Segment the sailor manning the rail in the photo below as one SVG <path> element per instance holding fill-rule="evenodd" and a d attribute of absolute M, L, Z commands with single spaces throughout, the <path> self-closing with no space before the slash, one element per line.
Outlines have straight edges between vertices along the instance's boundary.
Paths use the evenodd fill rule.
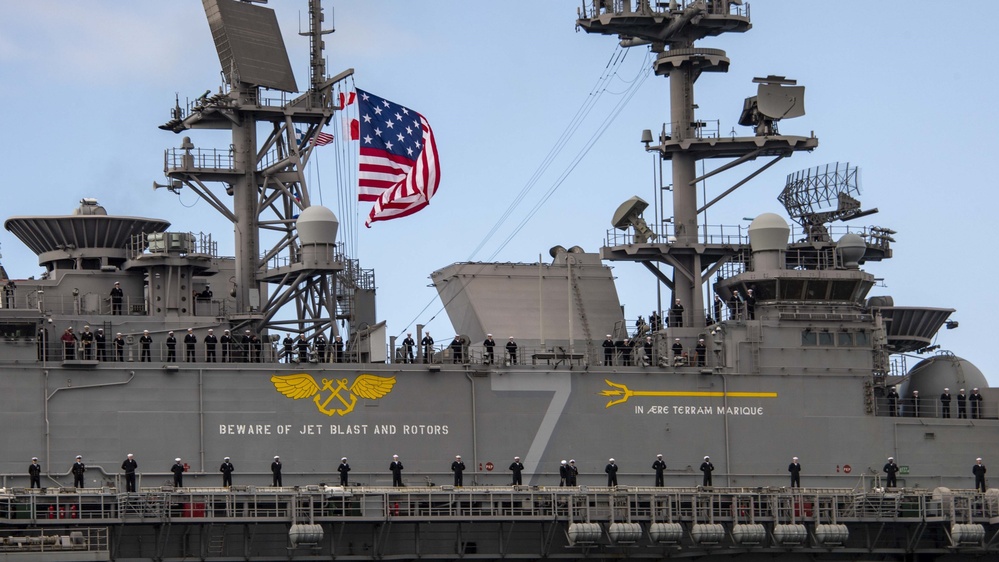
<path fill-rule="evenodd" d="M 82 455 L 76 455 L 76 461 L 72 467 L 71 471 L 74 478 L 74 487 L 79 488 L 84 488 L 84 474 L 86 470 L 86 467 L 82 460 Z"/>
<path fill-rule="evenodd" d="M 976 463 L 973 467 L 973 473 L 975 477 L 975 488 L 983 493 L 986 493 L 986 485 L 985 480 L 986 468 L 981 458 L 980 457 L 976 459 Z"/>
<path fill-rule="evenodd" d="M 513 461 L 508 469 L 512 472 L 512 485 L 522 485 L 522 472 L 524 469 L 524 465 L 523 465 L 519 456 L 515 456 Z"/>
<path fill-rule="evenodd" d="M 709 456 L 705 456 L 700 469 L 702 471 L 703 475 L 702 485 L 706 487 L 712 486 L 712 474 L 714 467 L 710 460 Z"/>
<path fill-rule="evenodd" d="M 944 418 L 950 418 L 950 410 L 951 396 L 948 388 L 944 388 L 944 390 L 940 397 L 942 416 Z"/>
<path fill-rule="evenodd" d="M 275 455 L 271 466 L 272 476 L 272 486 L 279 487 L 283 486 L 281 470 L 282 470 L 282 464 L 279 456 Z"/>
<path fill-rule="evenodd" d="M 800 476 L 801 468 L 798 457 L 794 456 L 792 461 L 789 465 L 788 470 L 790 474 L 791 483 L 790 486 L 793 487 L 800 487 Z"/>
<path fill-rule="evenodd" d="M 655 487 L 664 487 L 664 471 L 667 467 L 662 454 L 658 454 L 656 460 L 652 465 L 653 470 L 655 471 Z"/>
<path fill-rule="evenodd" d="M 897 416 L 897 408 L 899 397 L 895 386 L 892 386 L 886 396 L 887 397 L 889 414 L 892 418 L 893 417 Z"/>
<path fill-rule="evenodd" d="M 463 472 L 466 467 L 462 460 L 460 455 L 456 455 L 454 461 L 452 462 L 451 469 L 454 475 L 454 486 L 459 487 L 463 486 Z"/>
<path fill-rule="evenodd" d="M 183 487 L 183 474 L 185 471 L 185 467 L 182 463 L 179 457 L 175 459 L 175 463 L 170 469 L 173 474 L 173 484 L 175 488 Z"/>
<path fill-rule="evenodd" d="M 887 474 L 886 487 L 896 487 L 897 484 L 896 479 L 896 475 L 899 471 L 899 468 L 892 457 L 888 457 L 888 462 L 884 465 L 883 472 Z"/>
<path fill-rule="evenodd" d="M 38 461 L 38 457 L 32 457 L 32 461 L 28 468 L 30 483 L 30 488 L 40 488 L 40 479 L 41 467 Z"/>
<path fill-rule="evenodd" d="M 390 464 L 389 468 L 392 474 L 392 485 L 395 487 L 403 487 L 401 472 L 405 468 L 401 462 L 398 455 L 393 455 L 393 460 Z"/>
<path fill-rule="evenodd" d="M 340 475 L 339 479 L 341 486 L 348 486 L 348 474 L 351 469 L 347 461 L 347 457 L 342 457 L 341 462 L 337 469 Z"/>
<path fill-rule="evenodd" d="M 614 458 L 609 458 L 608 463 L 605 468 L 605 472 L 607 475 L 607 479 L 608 481 L 607 486 L 609 487 L 618 485 L 617 477 L 617 473 L 619 468 L 616 463 Z"/>
<path fill-rule="evenodd" d="M 126 492 L 136 492 L 136 471 L 138 466 L 134 458 L 133 454 L 129 453 L 121 466 L 125 473 L 126 487 Z"/>
<path fill-rule="evenodd" d="M 220 467 L 220 471 L 223 475 L 223 487 L 232 487 L 232 474 L 234 471 L 234 466 L 231 462 L 229 457 L 224 457 L 223 462 Z"/>

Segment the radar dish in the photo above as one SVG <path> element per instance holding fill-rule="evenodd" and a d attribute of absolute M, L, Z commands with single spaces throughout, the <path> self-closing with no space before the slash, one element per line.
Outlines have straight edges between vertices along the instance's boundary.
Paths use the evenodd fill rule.
<path fill-rule="evenodd" d="M 833 163 L 801 171 L 788 175 L 785 187 L 778 198 L 791 218 L 803 226 L 811 239 L 820 240 L 828 240 L 828 233 L 824 225 L 837 220 L 848 220 L 875 213 L 878 209 L 862 210 L 860 203 L 855 197 L 860 195 L 859 169 L 846 163 Z"/>
<path fill-rule="evenodd" d="M 298 92 L 292 69 L 274 11 L 267 8 L 233 0 L 204 0 L 204 7 L 226 81 L 231 85 L 239 82 L 289 92 Z"/>
<path fill-rule="evenodd" d="M 648 207 L 648 203 L 639 197 L 634 196 L 620 205 L 615 212 L 612 219 L 612 226 L 620 230 L 626 230 L 630 227 L 634 227 L 634 234 L 635 242 L 640 243 L 645 243 L 651 240 L 655 240 L 657 235 L 649 229 L 646 222 L 642 216 L 642 212 Z"/>
<path fill-rule="evenodd" d="M 805 86 L 786 86 L 779 84 L 760 84 L 758 88 L 757 103 L 759 112 L 767 117 L 775 119 L 785 119 L 799 117 L 805 115 L 804 102 Z"/>

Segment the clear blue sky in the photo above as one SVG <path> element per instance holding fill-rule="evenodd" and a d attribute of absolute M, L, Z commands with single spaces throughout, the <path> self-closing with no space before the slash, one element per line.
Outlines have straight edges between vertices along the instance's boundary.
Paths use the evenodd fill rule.
<path fill-rule="evenodd" d="M 357 232 L 361 266 L 376 269 L 380 314 L 395 335 L 417 321 L 446 338 L 453 332 L 427 275 L 456 260 L 534 262 L 556 244 L 595 251 L 602 245 L 614 208 L 631 195 L 653 198 L 652 159 L 639 144 L 641 129 L 659 129 L 668 118 L 667 80 L 651 76 L 621 108 L 632 81 L 641 79 L 646 49 L 632 48 L 614 76 L 604 81 L 591 111 L 512 216 L 491 239 L 484 238 L 516 195 L 525 187 L 616 56 L 615 40 L 574 31 L 577 2 L 404 2 L 375 0 L 325 3 L 336 32 L 327 38 L 330 74 L 353 66 L 357 86 L 424 113 L 436 131 L 444 180 L 430 207 L 415 216 Z M 729 73 L 704 75 L 697 83 L 698 118 L 720 121 L 723 133 L 736 125 L 743 98 L 754 94 L 751 77 L 776 74 L 794 78 L 807 88 L 805 117 L 781 123 L 783 133 L 819 136 L 819 150 L 787 159 L 710 210 L 707 223 L 737 225 L 762 212 L 785 213 L 776 199 L 788 173 L 838 160 L 861 166 L 864 205 L 882 212 L 856 222 L 896 229 L 895 259 L 868 268 L 885 282 L 871 294 L 892 294 L 897 305 L 953 307 L 961 327 L 940 334 L 938 344 L 972 361 L 999 385 L 999 362 L 992 353 L 991 317 L 999 308 L 989 281 L 999 269 L 988 255 L 973 259 L 972 251 L 985 251 L 999 197 L 988 167 L 999 138 L 994 57 L 998 42 L 985 4 L 948 5 L 935 2 L 878 3 L 759 0 L 751 3 L 752 31 L 704 41 L 700 46 L 726 49 L 733 62 Z M 159 2 L 35 0 L 0 3 L 0 102 L 7 131 L 0 138 L 4 172 L 3 216 L 69 213 L 81 197 L 96 197 L 111 213 L 168 219 L 174 230 L 213 231 L 223 253 L 231 253 L 231 227 L 192 194 L 151 190 L 153 180 L 162 181 L 163 149 L 178 145 L 181 138 L 156 128 L 167 120 L 177 92 L 182 99 L 219 88 L 219 68 L 200 0 Z M 613 264 L 627 317 L 647 314 L 655 302 L 655 283 L 640 265 Z M 307 40 L 296 35 L 305 13 L 305 1 L 271 0 L 277 9 L 300 87 L 307 81 Z M 334 148 L 319 153 L 313 197 L 341 215 L 368 211 L 341 209 Z M 14 278 L 38 274 L 36 258 L 5 230 L 0 232 L 2 263 Z M 557 189 L 529 223 L 505 245 L 504 241 L 554 185 Z M 572 164 L 609 115 L 617 115 L 578 164 Z M 709 198 L 738 179 L 729 174 L 708 182 Z"/>

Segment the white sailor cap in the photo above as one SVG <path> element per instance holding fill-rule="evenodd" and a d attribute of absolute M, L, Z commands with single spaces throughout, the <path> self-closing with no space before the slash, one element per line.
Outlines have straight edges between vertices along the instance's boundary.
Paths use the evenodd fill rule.
<path fill-rule="evenodd" d="M 981 456 L 980 458 L 979 456 L 976 460 L 976 462 L 981 462 L 982 460 Z"/>
<path fill-rule="evenodd" d="M 575 462 L 575 460 L 574 459 L 570 459 L 569 462 L 570 464 L 574 464 Z"/>
<path fill-rule="evenodd" d="M 398 458 L 400 457 L 396 454 L 397 455 L 393 455 L 393 458 Z"/>
<path fill-rule="evenodd" d="M 663 455 L 660 453 L 661 454 L 657 454 L 657 458 L 662 458 Z"/>
<path fill-rule="evenodd" d="M 514 460 L 519 461 L 520 459 L 520 457 L 519 456 L 515 456 L 514 459 Z"/>
<path fill-rule="evenodd" d="M 888 460 L 894 460 L 894 458 L 890 456 L 889 455 Z"/>
<path fill-rule="evenodd" d="M 611 334 L 607 334 L 606 336 L 607 338 L 611 338 L 612 336 Z"/>
<path fill-rule="evenodd" d="M 456 455 L 455 458 L 460 459 L 461 457 L 461 455 Z"/>
<path fill-rule="evenodd" d="M 974 392 L 978 392 L 979 389 L 977 388 L 973 388 L 973 389 Z"/>
<path fill-rule="evenodd" d="M 127 456 L 129 458 L 133 457 L 133 454 L 132 453 L 128 453 Z"/>
<path fill-rule="evenodd" d="M 513 336 L 509 336 L 509 340 L 510 338 L 511 340 L 515 338 Z"/>
<path fill-rule="evenodd" d="M 792 460 L 796 461 L 800 459 L 799 458 L 795 456 L 794 456 Z"/>
<path fill-rule="evenodd" d="M 609 458 L 609 462 L 613 463 L 614 462 L 615 462 L 614 458 Z"/>
<path fill-rule="evenodd" d="M 492 334 L 487 334 L 487 337 L 492 337 Z"/>
<path fill-rule="evenodd" d="M 343 457 L 342 456 L 341 461 L 346 461 L 347 459 L 347 457 Z"/>
<path fill-rule="evenodd" d="M 708 460 L 709 458 L 709 456 L 704 456 L 704 460 Z"/>
<path fill-rule="evenodd" d="M 193 328 L 188 328 L 187 330 L 188 332 L 192 332 L 193 330 Z"/>
<path fill-rule="evenodd" d="M 680 341 L 680 338 L 675 338 L 675 341 Z"/>
<path fill-rule="evenodd" d="M 176 459 L 175 457 L 175 462 L 180 462 L 182 458 L 178 457 Z"/>
<path fill-rule="evenodd" d="M 82 459 L 82 456 L 81 455 L 77 455 L 76 458 L 77 459 Z"/>
<path fill-rule="evenodd" d="M 949 388 L 946 388 L 945 386 L 944 391 L 949 392 Z"/>
<path fill-rule="evenodd" d="M 36 457 L 32 457 L 31 461 L 32 459 L 32 461 L 36 461 L 39 459 Z"/>
<path fill-rule="evenodd" d="M 173 335 L 174 333 L 173 331 L 169 331 L 168 334 L 169 335 Z"/>
<path fill-rule="evenodd" d="M 274 457 L 275 460 L 279 459 L 279 457 L 280 456 L 276 455 Z"/>
<path fill-rule="evenodd" d="M 564 465 L 567 464 L 567 461 L 563 459 L 560 464 Z"/>
<path fill-rule="evenodd" d="M 231 458 L 227 456 L 225 457 L 224 458 L 225 461 L 229 461 L 230 459 Z"/>

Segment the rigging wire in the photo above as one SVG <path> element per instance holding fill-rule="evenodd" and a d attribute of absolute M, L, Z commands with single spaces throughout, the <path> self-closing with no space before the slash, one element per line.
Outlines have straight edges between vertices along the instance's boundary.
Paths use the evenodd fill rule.
<path fill-rule="evenodd" d="M 473 258 L 511 214 L 548 168 L 555 157 L 560 154 L 566 143 L 578 129 L 582 121 L 592 110 L 599 97 L 607 91 L 604 84 L 615 75 L 628 50 L 623 48 L 624 54 L 617 52 L 618 47 L 605 68 L 611 70 L 601 75 L 593 89 L 538 168 L 499 220 L 472 253 Z M 545 204 L 558 189 L 634 96 L 651 74 L 648 63 L 652 52 L 648 51 L 639 71 L 633 79 L 625 82 L 631 85 L 584 146 L 576 155 L 564 171 L 559 176 L 542 198 L 489 258 L 490 262 L 508 244 Z M 416 317 L 400 331 L 399 335 L 407 331 L 437 298 L 433 296 Z M 457 292 L 434 313 L 427 322 L 433 321 L 463 290 Z M 487 267 L 488 263 L 483 263 L 481 267 Z"/>

